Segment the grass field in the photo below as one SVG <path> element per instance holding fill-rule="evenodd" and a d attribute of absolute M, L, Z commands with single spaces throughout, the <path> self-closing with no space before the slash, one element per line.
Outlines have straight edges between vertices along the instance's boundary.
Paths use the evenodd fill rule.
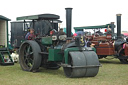
<path fill-rule="evenodd" d="M 28 72 L 22 71 L 19 64 L 15 64 L 14 66 L 0 66 L 0 85 L 128 85 L 128 65 L 122 64 L 120 63 L 118 59 L 109 60 L 103 59 L 104 60 L 100 60 L 102 67 L 101 66 L 98 75 L 96 77 L 84 78 L 66 78 L 63 71 L 63 68 L 61 68 L 58 70 L 53 70 L 41 69 L 41 72 L 35 73 Z"/>

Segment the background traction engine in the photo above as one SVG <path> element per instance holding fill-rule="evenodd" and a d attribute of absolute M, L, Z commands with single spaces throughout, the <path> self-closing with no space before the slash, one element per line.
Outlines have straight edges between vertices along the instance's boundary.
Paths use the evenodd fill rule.
<path fill-rule="evenodd" d="M 81 37 L 76 37 L 75 40 L 72 40 L 71 35 L 71 18 L 72 8 L 66 8 L 66 21 L 67 35 L 63 34 L 63 33 L 61 34 L 58 32 L 55 33 L 50 36 L 47 35 L 43 37 L 39 37 L 34 40 L 28 40 L 23 42 L 20 47 L 19 57 L 20 63 L 21 68 L 25 71 L 33 71 L 39 69 L 39 67 L 43 67 L 49 69 L 59 69 L 61 65 L 62 66 L 64 70 L 65 75 L 68 77 L 92 77 L 96 76 L 99 70 L 99 68 L 100 64 L 96 53 L 90 48 L 86 48 L 84 47 L 84 43 Z"/>
<path fill-rule="evenodd" d="M 87 36 L 90 40 L 91 38 L 91 42 L 95 44 L 96 52 L 99 58 L 106 58 L 108 56 L 115 56 L 115 58 L 117 58 L 124 64 L 128 64 L 128 39 L 125 40 L 121 34 L 121 14 L 117 14 L 117 38 L 113 38 L 115 37 L 113 30 L 112 32 L 108 32 L 107 31 L 106 36 Z"/>

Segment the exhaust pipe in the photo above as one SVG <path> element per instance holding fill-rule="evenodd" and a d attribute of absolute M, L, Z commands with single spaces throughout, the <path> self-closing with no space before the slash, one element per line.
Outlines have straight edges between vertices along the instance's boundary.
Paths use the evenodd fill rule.
<path fill-rule="evenodd" d="M 121 33 L 121 14 L 117 14 L 116 17 L 117 15 L 117 40 L 115 42 L 115 50 L 118 51 L 119 51 L 119 48 L 118 47 L 125 42 L 127 42 L 122 38 Z"/>
<path fill-rule="evenodd" d="M 117 39 L 121 39 L 121 14 L 117 14 L 116 17 L 117 15 Z"/>
<path fill-rule="evenodd" d="M 72 8 L 65 8 L 66 12 L 66 29 L 67 37 L 71 37 L 71 32 L 72 20 Z"/>

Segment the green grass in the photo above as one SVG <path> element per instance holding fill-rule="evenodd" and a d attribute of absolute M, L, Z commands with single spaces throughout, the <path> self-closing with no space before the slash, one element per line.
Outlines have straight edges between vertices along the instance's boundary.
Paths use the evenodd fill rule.
<path fill-rule="evenodd" d="M 22 71 L 19 64 L 15 64 L 14 66 L 0 66 L 0 85 L 127 85 L 128 83 L 128 65 L 123 64 L 122 65 L 118 59 L 109 60 L 103 59 L 104 60 L 100 60 L 102 67 L 101 66 L 98 75 L 96 77 L 80 78 L 66 78 L 64 74 L 63 69 L 61 68 L 58 70 L 53 70 L 41 69 L 41 72 L 35 73 L 28 72 Z"/>

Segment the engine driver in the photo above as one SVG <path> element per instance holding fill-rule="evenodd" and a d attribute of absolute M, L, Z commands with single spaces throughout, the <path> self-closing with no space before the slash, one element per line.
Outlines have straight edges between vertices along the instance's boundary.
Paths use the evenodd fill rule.
<path fill-rule="evenodd" d="M 34 40 L 35 38 L 36 37 L 34 33 L 34 29 L 32 28 L 30 28 L 28 33 L 26 34 L 25 39 L 28 40 Z"/>
<path fill-rule="evenodd" d="M 58 35 L 65 35 L 65 32 L 63 32 L 63 28 L 60 28 L 59 33 L 58 31 Z"/>

